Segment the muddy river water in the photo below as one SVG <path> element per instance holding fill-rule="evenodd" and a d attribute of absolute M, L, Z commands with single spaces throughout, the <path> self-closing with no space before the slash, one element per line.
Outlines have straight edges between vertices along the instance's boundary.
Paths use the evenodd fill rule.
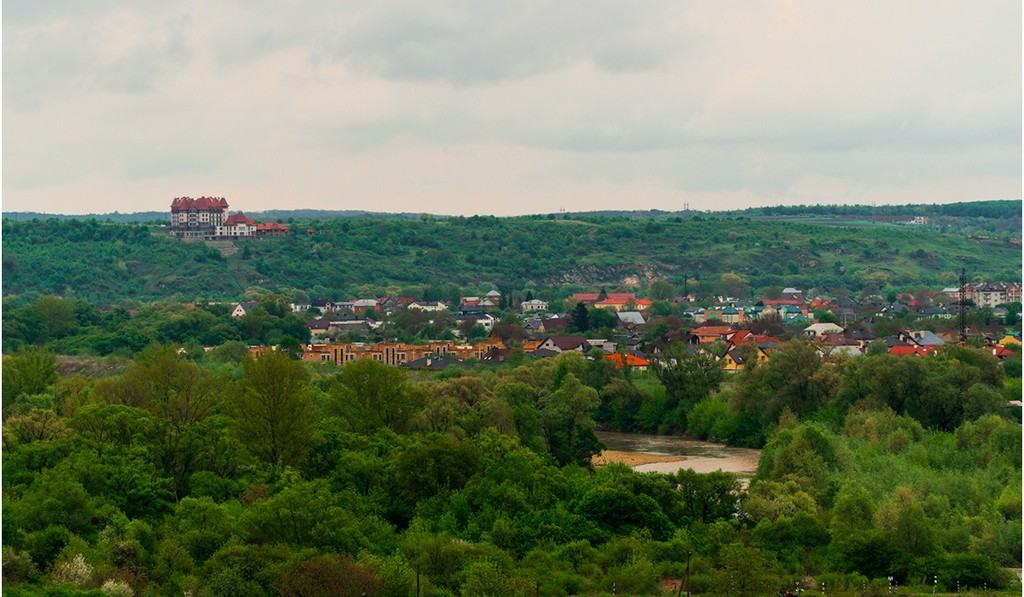
<path fill-rule="evenodd" d="M 752 476 L 756 471 L 761 450 L 729 447 L 721 444 L 672 436 L 660 436 L 612 432 L 598 432 L 597 436 L 605 445 L 605 451 L 594 462 L 622 462 L 641 472 L 652 472 L 673 473 L 682 468 L 688 468 L 701 473 L 713 472 L 719 470 L 735 473 L 742 477 Z"/>

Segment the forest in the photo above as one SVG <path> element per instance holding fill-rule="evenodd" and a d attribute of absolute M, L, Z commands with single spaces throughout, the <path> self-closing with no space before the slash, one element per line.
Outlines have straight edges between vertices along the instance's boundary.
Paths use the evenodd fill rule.
<path fill-rule="evenodd" d="M 972 280 L 994 282 L 1019 280 L 1021 262 L 1019 225 L 1005 232 L 1006 218 L 974 218 L 969 229 L 941 223 L 927 229 L 889 225 L 843 226 L 726 217 L 678 216 L 657 220 L 621 217 L 556 215 L 513 218 L 423 216 L 416 219 L 357 218 L 294 222 L 287 238 L 240 241 L 226 250 L 168 237 L 160 226 L 102 223 L 95 220 L 3 220 L 3 293 L 32 300 L 46 293 L 108 305 L 124 301 L 207 301 L 240 300 L 248 289 L 290 294 L 300 291 L 315 299 L 405 295 L 406 290 L 447 284 L 485 291 L 496 288 L 507 296 L 529 292 L 546 300 L 559 299 L 576 290 L 628 284 L 643 292 L 652 279 L 662 279 L 698 295 L 711 296 L 715 282 L 727 273 L 741 277 L 746 298 L 784 287 L 884 294 L 925 287 L 937 290 L 956 283 L 960 268 L 966 268 Z"/>
<path fill-rule="evenodd" d="M 784 342 L 768 362 L 729 377 L 705 354 L 666 345 L 669 356 L 649 371 L 622 369 L 575 351 L 542 360 L 519 355 L 502 365 L 419 373 L 364 360 L 339 366 L 302 363 L 281 349 L 252 360 L 244 343 L 230 341 L 208 352 L 153 342 L 127 356 L 64 356 L 30 343 L 3 357 L 3 575 L 5 595 L 596 595 L 629 594 L 767 595 L 791 587 L 829 595 L 889 595 L 893 587 L 925 594 L 1021 592 L 1014 569 L 1021 566 L 1021 425 L 1005 398 L 1020 388 L 1020 350 L 1002 362 L 983 349 L 952 346 L 926 359 L 874 353 L 852 359 L 832 358 L 804 339 Z M 750 480 L 727 473 L 642 474 L 621 465 L 591 466 L 600 430 L 676 433 L 764 449 L 757 472 Z"/>
<path fill-rule="evenodd" d="M 157 225 L 56 219 L 3 220 L 2 500 L 3 594 L 15 596 L 224 596 L 375 595 L 379 596 L 768 595 L 800 589 L 811 595 L 1021 594 L 1021 408 L 1021 352 L 1018 344 L 1000 361 L 979 338 L 926 357 L 893 357 L 878 340 L 861 357 L 840 357 L 813 341 L 785 334 L 767 361 L 727 374 L 718 344 L 696 353 L 670 339 L 686 323 L 672 297 L 689 292 L 706 302 L 717 292 L 756 300 L 790 286 L 829 296 L 885 297 L 954 285 L 962 266 L 973 281 L 1011 282 L 1020 280 L 1019 202 L 943 207 L 926 229 L 871 222 L 849 226 L 775 219 L 866 215 L 834 212 L 703 214 L 557 214 L 516 218 L 377 215 L 291 222 L 289 237 L 210 245 L 171 238 Z M 514 349 L 504 363 L 422 371 L 357 360 L 341 366 L 300 361 L 311 331 L 291 301 L 392 296 L 444 301 L 496 289 L 513 301 L 532 295 L 557 305 L 569 293 L 606 287 L 650 296 L 659 321 L 643 337 L 660 354 L 649 370 L 616 367 L 599 352 L 536 358 Z M 762 450 L 757 473 L 640 473 L 621 464 L 595 465 L 602 431 L 673 435 Z M 384 318 L 372 337 L 414 342 L 453 335 L 452 315 L 412 316 L 407 310 Z M 909 312 L 867 321 L 881 338 L 909 325 L 946 330 L 954 320 L 927 320 Z M 604 310 L 582 308 L 591 326 L 586 335 L 610 338 L 617 319 Z M 494 331 L 521 341 L 523 323 L 503 308 Z M 988 308 L 969 314 L 973 329 L 1005 333 Z M 244 318 L 231 317 L 232 301 L 255 300 Z M 1008 305 L 1007 325 L 1019 331 L 1019 304 Z M 249 345 L 278 347 L 254 360 Z"/>

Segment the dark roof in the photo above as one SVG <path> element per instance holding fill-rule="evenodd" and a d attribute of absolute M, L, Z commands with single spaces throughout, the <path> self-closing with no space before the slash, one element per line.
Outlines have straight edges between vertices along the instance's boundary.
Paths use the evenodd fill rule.
<path fill-rule="evenodd" d="M 589 342 L 582 336 L 549 336 L 548 339 L 557 347 L 562 351 L 573 350 L 581 346 L 585 349 L 590 347 Z"/>
<path fill-rule="evenodd" d="M 441 356 L 429 355 L 402 364 L 402 366 L 410 368 L 438 370 L 445 369 L 452 366 L 462 367 L 466 365 L 457 359 Z"/>
<path fill-rule="evenodd" d="M 527 353 L 531 356 L 542 358 L 556 357 L 559 353 L 551 350 L 545 349 L 538 349 Z"/>

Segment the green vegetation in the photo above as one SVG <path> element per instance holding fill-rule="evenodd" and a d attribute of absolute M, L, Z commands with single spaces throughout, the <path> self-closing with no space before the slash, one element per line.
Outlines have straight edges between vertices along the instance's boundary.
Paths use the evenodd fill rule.
<path fill-rule="evenodd" d="M 140 225 L 99 224 L 95 221 L 3 221 L 3 281 L 6 294 L 36 296 L 48 293 L 110 304 L 122 300 L 221 300 L 241 298 L 247 289 L 256 288 L 289 294 L 300 290 L 312 298 L 344 298 L 403 294 L 431 300 L 450 299 L 463 289 L 497 289 L 506 296 L 531 290 L 545 301 L 558 298 L 575 289 L 621 285 L 632 277 L 644 292 L 649 276 L 664 279 L 676 288 L 710 295 L 724 274 L 733 274 L 739 282 L 725 285 L 748 293 L 791 286 L 805 289 L 883 292 L 928 286 L 937 289 L 955 283 L 961 266 L 981 281 L 1017 280 L 1021 267 L 1019 242 L 980 228 L 984 238 L 908 227 L 882 226 L 852 228 L 768 221 L 675 216 L 661 221 L 594 216 L 565 220 L 541 217 L 503 218 L 469 217 L 406 219 L 345 219 L 293 224 L 288 238 L 238 242 L 237 253 L 226 256 L 202 243 L 177 241 Z"/>
<path fill-rule="evenodd" d="M 953 348 L 926 359 L 880 355 L 838 361 L 822 358 L 810 343 L 786 342 L 769 362 L 723 383 L 712 362 L 670 350 L 678 359 L 657 372 L 618 370 L 577 353 L 495 368 L 417 376 L 368 360 L 339 367 L 305 364 L 274 352 L 253 361 L 233 343 L 207 353 L 154 344 L 114 370 L 103 358 L 71 370 L 42 347 L 23 348 L 4 357 L 3 546 L 4 592 L 13 595 L 292 595 L 323 594 L 426 595 L 672 594 L 685 576 L 693 594 L 765 595 L 803 581 L 834 595 L 886 594 L 888 579 L 927 594 L 958 589 L 1021 591 L 1006 567 L 1021 566 L 1021 426 L 1004 415 L 1002 392 L 1020 377 L 1020 352 L 1003 364 L 981 349 Z M 590 470 L 588 458 L 600 449 L 597 428 L 673 430 L 765 446 L 760 466 L 747 492 L 730 473 L 639 474 L 619 464 Z"/>
<path fill-rule="evenodd" d="M 3 222 L 3 579 L 5 595 L 415 595 L 575 595 L 647 594 L 766 595 L 802 582 L 809 595 L 827 585 L 829 595 L 886 595 L 891 578 L 903 593 L 1020 593 L 1020 582 L 1005 569 L 1021 567 L 1021 411 L 1004 406 L 1021 395 L 1021 348 L 1001 362 L 981 348 L 947 347 L 934 356 L 897 358 L 878 345 L 865 356 L 842 360 L 801 339 L 783 342 L 766 362 L 727 376 L 715 354 L 669 344 L 649 372 L 624 368 L 574 352 L 537 360 L 515 350 L 503 366 L 413 373 L 369 360 L 321 366 L 294 360 L 311 332 L 288 305 L 293 299 L 397 296 L 446 301 L 493 288 L 521 300 L 529 293 L 557 305 L 570 291 L 630 285 L 656 301 L 650 310 L 675 321 L 650 326 L 649 337 L 680 326 L 674 293 L 772 294 L 784 287 L 867 294 L 952 285 L 962 265 L 978 280 L 1019 280 L 1021 250 L 1003 224 L 1019 219 L 1019 201 L 940 207 L 939 212 L 900 212 L 939 218 L 925 229 L 870 223 L 858 228 L 775 221 L 795 214 L 761 212 L 729 219 L 653 214 L 646 218 L 586 215 L 509 218 L 365 217 L 293 224 L 291 236 L 215 247 L 165 237 L 156 227 L 57 220 Z M 757 472 L 749 481 L 728 473 L 641 474 L 619 464 L 592 469 L 590 458 L 602 449 L 598 430 L 674 434 L 764 449 Z M 451 334 L 454 318 L 405 312 L 385 320 L 377 335 L 412 340 Z M 572 329 L 607 337 L 617 321 L 602 309 L 576 309 Z M 824 207 L 799 213 L 850 223 L 866 214 Z M 506 310 L 494 330 L 505 338 L 523 338 L 522 325 Z M 230 305 L 205 301 L 256 299 L 244 319 L 231 318 Z M 913 321 L 910 314 L 874 326 L 892 331 Z M 253 361 L 247 344 L 280 346 Z M 479 338 L 487 333 L 470 320 L 463 331 Z"/>

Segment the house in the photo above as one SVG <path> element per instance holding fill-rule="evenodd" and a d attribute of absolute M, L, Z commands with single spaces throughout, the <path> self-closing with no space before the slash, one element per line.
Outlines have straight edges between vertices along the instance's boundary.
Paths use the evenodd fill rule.
<path fill-rule="evenodd" d="M 545 333 L 565 330 L 569 325 L 571 321 L 568 317 L 562 317 L 560 318 L 550 318 L 541 320 L 538 331 Z"/>
<path fill-rule="evenodd" d="M 331 300 L 327 299 L 316 299 L 311 302 L 311 307 L 314 307 L 320 310 L 322 313 L 328 311 L 334 310 L 335 304 Z"/>
<path fill-rule="evenodd" d="M 501 303 L 501 293 L 496 290 L 492 290 L 485 295 L 480 301 L 479 306 L 486 310 L 494 310 L 499 308 Z"/>
<path fill-rule="evenodd" d="M 589 352 L 592 346 L 583 336 L 550 336 L 542 342 L 538 348 L 542 350 L 549 350 L 558 353 L 573 351 L 585 353 Z"/>
<path fill-rule="evenodd" d="M 302 313 L 307 311 L 311 308 L 312 304 L 309 302 L 291 302 L 291 308 L 292 312 L 298 313 Z"/>
<path fill-rule="evenodd" d="M 611 295 L 606 299 L 594 302 L 592 305 L 598 308 L 611 309 L 617 311 L 634 309 L 638 311 L 646 310 L 654 302 L 645 298 L 637 298 L 631 293 L 621 293 L 633 295 L 633 298 L 611 298 Z"/>
<path fill-rule="evenodd" d="M 612 341 L 605 339 L 588 339 L 588 341 L 591 345 L 592 348 L 599 348 L 607 354 L 616 353 L 616 343 Z"/>
<path fill-rule="evenodd" d="M 730 306 L 723 309 L 721 313 L 721 321 L 728 324 L 740 324 L 744 323 L 745 316 L 743 311 L 731 306 Z"/>
<path fill-rule="evenodd" d="M 233 307 L 232 311 L 231 316 L 235 318 L 241 318 L 245 316 L 249 311 L 257 305 L 257 301 L 245 301 L 247 302 L 236 303 Z"/>
<path fill-rule="evenodd" d="M 640 371 L 646 371 L 650 365 L 650 361 L 640 356 L 630 353 L 613 353 L 611 354 L 605 354 L 603 358 L 605 361 L 613 363 L 617 369 L 623 369 L 627 367 L 636 369 Z"/>
<path fill-rule="evenodd" d="M 1021 346 L 1022 344 L 1019 339 L 1012 335 L 1007 335 L 997 342 L 997 345 L 1007 347 L 1012 345 Z"/>
<path fill-rule="evenodd" d="M 440 312 L 448 309 L 448 305 L 440 301 L 415 301 L 411 303 L 406 307 L 411 310 L 417 310 L 429 312 Z"/>
<path fill-rule="evenodd" d="M 728 335 L 735 331 L 730 326 L 721 326 L 707 325 L 695 329 L 690 333 L 697 341 L 700 345 L 712 344 L 717 341 L 722 340 L 726 340 Z"/>
<path fill-rule="evenodd" d="M 1000 360 L 1004 360 L 1012 354 L 1011 350 L 1004 346 L 997 345 L 988 347 L 984 350 L 991 352 L 991 354 Z"/>
<path fill-rule="evenodd" d="M 467 321 L 473 321 L 475 325 L 481 325 L 485 330 L 489 332 L 493 330 L 494 325 L 497 320 L 493 315 L 484 313 L 478 314 L 470 314 L 460 315 L 455 318 L 460 323 Z"/>
<path fill-rule="evenodd" d="M 239 212 L 230 216 L 220 225 L 216 226 L 215 231 L 215 236 L 224 239 L 242 239 L 255 237 L 256 231 L 256 224 L 254 220 L 245 216 L 243 212 Z"/>
<path fill-rule="evenodd" d="M 258 237 L 263 237 L 284 236 L 288 235 L 291 231 L 289 227 L 283 224 L 277 222 L 257 223 L 255 232 Z"/>
<path fill-rule="evenodd" d="M 542 319 L 538 317 L 531 317 L 523 320 L 523 327 L 525 331 L 529 334 L 530 333 L 541 331 L 542 325 Z"/>
<path fill-rule="evenodd" d="M 729 350 L 722 358 L 724 364 L 722 367 L 723 371 L 735 373 L 745 368 L 746 364 L 746 360 L 735 350 Z"/>
<path fill-rule="evenodd" d="M 531 299 L 533 300 L 523 301 L 520 306 L 522 312 L 539 311 L 546 311 L 548 307 L 548 302 L 537 299 Z"/>
<path fill-rule="evenodd" d="M 380 302 L 376 299 L 358 299 L 348 303 L 346 306 L 354 315 L 365 315 L 367 311 L 372 311 L 378 313 L 381 311 L 381 307 Z"/>
<path fill-rule="evenodd" d="M 620 311 L 616 313 L 620 325 L 629 328 L 634 328 L 638 326 L 642 326 L 646 324 L 643 315 L 637 311 Z"/>
<path fill-rule="evenodd" d="M 953 313 L 952 313 L 944 307 L 940 305 L 937 305 L 928 307 L 919 311 L 918 316 L 920 318 L 935 318 L 948 319 L 953 318 Z"/>
<path fill-rule="evenodd" d="M 929 330 L 911 331 L 903 330 L 898 333 L 898 337 L 906 343 L 920 346 L 933 347 L 941 347 L 947 343 Z"/>
<path fill-rule="evenodd" d="M 898 356 L 927 356 L 934 353 L 935 349 L 932 347 L 927 347 L 912 345 L 896 345 L 889 348 L 889 353 Z"/>
<path fill-rule="evenodd" d="M 841 326 L 831 323 L 815 323 L 802 330 L 801 335 L 813 337 L 821 337 L 827 334 L 842 334 L 844 330 Z"/>
<path fill-rule="evenodd" d="M 306 322 L 310 332 L 311 336 L 316 337 L 322 336 L 326 334 L 331 326 L 331 322 L 326 319 L 311 319 Z"/>
<path fill-rule="evenodd" d="M 359 337 L 366 337 L 370 332 L 370 322 L 364 319 L 360 319 L 354 315 L 348 315 L 333 319 L 330 322 L 329 332 L 342 336 Z"/>

